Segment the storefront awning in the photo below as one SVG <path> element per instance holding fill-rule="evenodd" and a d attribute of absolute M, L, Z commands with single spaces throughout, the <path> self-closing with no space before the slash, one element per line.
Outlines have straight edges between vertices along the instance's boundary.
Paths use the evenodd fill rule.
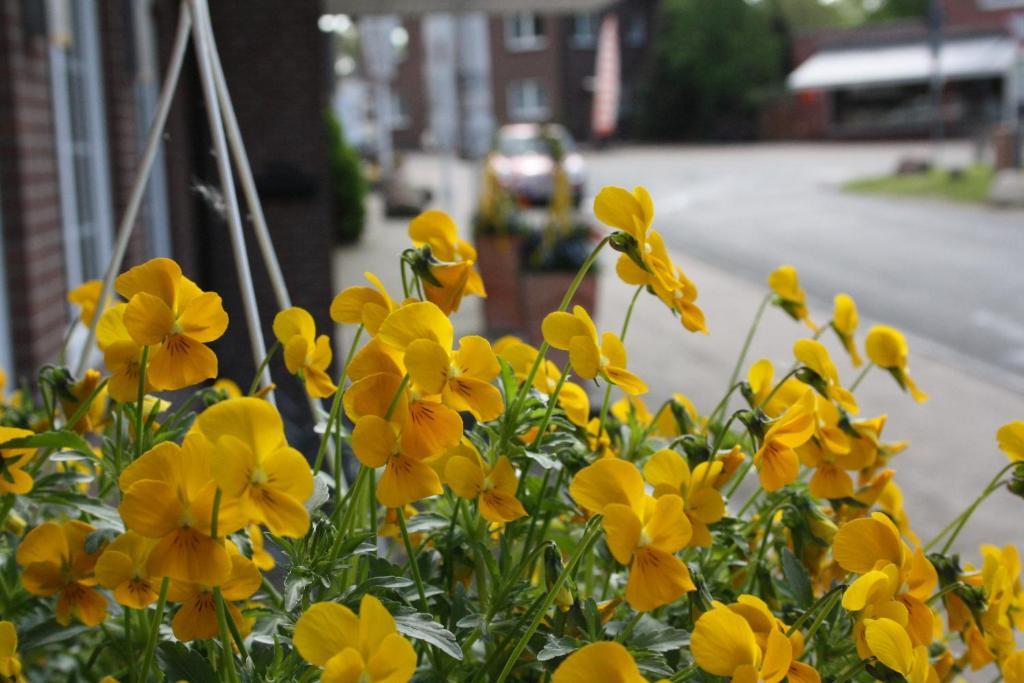
<path fill-rule="evenodd" d="M 788 85 L 791 90 L 823 89 L 828 90 L 876 86 L 912 84 L 929 82 L 932 72 L 932 56 L 929 44 L 924 42 L 845 49 L 826 50 L 816 54 L 801 64 L 788 78 Z M 942 76 L 945 80 L 963 80 L 1004 76 L 1015 62 L 1017 48 L 1014 41 L 1004 37 L 993 36 L 978 38 L 950 40 L 942 45 L 939 62 Z"/>
<path fill-rule="evenodd" d="M 483 12 L 493 14 L 506 14 L 529 11 L 542 11 L 546 13 L 573 12 L 591 12 L 598 11 L 612 4 L 613 0 L 324 0 L 323 9 L 324 13 L 367 14 L 387 14 L 418 15 L 431 12 Z"/>

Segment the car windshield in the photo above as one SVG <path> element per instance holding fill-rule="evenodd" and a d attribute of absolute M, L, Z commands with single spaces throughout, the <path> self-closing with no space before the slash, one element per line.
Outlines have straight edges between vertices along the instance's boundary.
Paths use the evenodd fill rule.
<path fill-rule="evenodd" d="M 518 156 L 535 154 L 550 155 L 551 151 L 548 140 L 539 133 L 535 135 L 503 135 L 499 137 L 497 146 L 500 153 L 505 156 Z M 555 130 L 550 133 L 562 146 L 565 151 L 572 151 L 574 146 L 572 141 L 566 132 Z"/>

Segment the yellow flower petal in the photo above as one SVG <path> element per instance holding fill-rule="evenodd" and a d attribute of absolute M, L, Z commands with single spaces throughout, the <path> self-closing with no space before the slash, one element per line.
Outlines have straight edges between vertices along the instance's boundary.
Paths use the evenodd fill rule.
<path fill-rule="evenodd" d="M 629 506 L 617 503 L 612 503 L 604 507 L 602 524 L 605 532 L 607 545 L 613 556 L 621 564 L 628 565 L 632 560 L 634 551 L 639 543 L 642 529 L 642 521 Z"/>
<path fill-rule="evenodd" d="M 670 554 L 676 552 L 688 544 L 692 533 L 691 525 L 684 511 L 684 503 L 681 496 L 670 494 L 658 498 L 652 515 L 643 529 L 645 535 L 648 539 L 648 546 Z"/>
<path fill-rule="evenodd" d="M 378 336 L 384 343 L 404 351 L 412 342 L 421 339 L 432 340 L 446 350 L 452 349 L 454 338 L 452 323 L 437 305 L 430 302 L 417 302 L 402 307 L 391 313 L 381 326 Z"/>
<path fill-rule="evenodd" d="M 848 522 L 839 528 L 833 540 L 833 556 L 843 569 L 860 574 L 864 574 L 874 569 L 877 562 L 882 561 L 900 567 L 903 559 L 902 542 L 894 528 L 873 517 L 859 519 Z"/>
<path fill-rule="evenodd" d="M 351 444 L 356 456 L 362 464 L 368 467 L 375 468 L 383 466 L 396 450 L 397 444 L 397 436 L 391 424 L 382 418 L 372 415 L 367 415 L 358 419 L 353 428 Z"/>
<path fill-rule="evenodd" d="M 410 642 L 397 633 L 391 633 L 381 641 L 375 653 L 371 655 L 365 666 L 372 682 L 389 683 L 407 683 L 412 677 L 415 672 L 417 663 L 417 655 Z"/>
<path fill-rule="evenodd" d="M 323 666 L 334 656 L 341 652 L 347 647 L 354 647 L 358 645 L 359 621 L 355 614 L 345 606 L 335 603 L 319 602 L 314 604 L 299 617 L 295 624 L 293 639 L 293 643 L 304 660 L 318 666 Z"/>
<path fill-rule="evenodd" d="M 633 658 L 624 646 L 616 642 L 605 641 L 589 644 L 570 654 L 559 666 L 553 674 L 552 683 L 646 683 Z"/>
<path fill-rule="evenodd" d="M 913 666 L 913 649 L 910 637 L 902 626 L 888 618 L 880 619 L 865 619 L 865 625 L 866 629 L 865 636 L 868 646 L 873 654 L 887 667 L 905 676 L 910 674 Z"/>
<path fill-rule="evenodd" d="M 135 267 L 118 276 L 115 282 L 115 290 L 126 299 L 131 300 L 136 294 L 145 293 L 158 298 L 170 309 L 176 309 L 182 273 L 179 265 L 170 259 L 164 258 L 157 258 Z"/>
<path fill-rule="evenodd" d="M 707 612 L 698 619 L 691 636 L 691 652 L 699 667 L 708 673 L 719 676 L 731 676 L 742 666 L 755 666 L 759 663 L 760 653 L 753 631 L 745 619 L 724 606 L 718 606 Z"/>
<path fill-rule="evenodd" d="M 184 335 L 174 335 L 163 344 L 152 349 L 147 369 L 147 377 L 155 388 L 162 390 L 174 390 L 187 387 L 218 376 L 218 359 L 214 352 L 207 346 Z"/>
<path fill-rule="evenodd" d="M 626 598 L 631 607 L 638 611 L 649 611 L 676 601 L 686 593 L 695 589 L 686 565 L 678 558 L 673 555 L 652 547 L 647 547 L 636 550 L 631 566 L 626 589 Z"/>
<path fill-rule="evenodd" d="M 456 456 L 448 460 L 444 470 L 445 481 L 456 495 L 466 499 L 475 500 L 480 494 L 483 488 L 484 476 L 482 465 L 479 461 L 475 462 L 468 457 Z"/>
<path fill-rule="evenodd" d="M 570 484 L 569 492 L 574 501 L 583 508 L 593 513 L 601 513 L 607 505 L 614 503 L 622 504 L 632 508 L 638 516 L 642 509 L 645 492 L 643 478 L 635 465 L 629 462 L 612 458 L 597 461 L 579 471 Z"/>
<path fill-rule="evenodd" d="M 449 379 L 451 359 L 447 350 L 431 339 L 418 339 L 411 342 L 406 348 L 404 359 L 404 363 L 412 382 L 426 394 L 440 394 Z"/>
<path fill-rule="evenodd" d="M 397 508 L 443 492 L 439 478 L 433 469 L 414 458 L 405 456 L 393 456 L 389 460 L 377 486 L 377 498 L 380 503 L 389 508 Z"/>
<path fill-rule="evenodd" d="M 196 341 L 203 343 L 208 343 L 220 338 L 227 329 L 229 318 L 223 307 L 222 300 L 218 294 L 211 292 L 204 292 L 190 301 L 179 314 L 177 323 L 183 334 Z"/>
<path fill-rule="evenodd" d="M 579 336 L 591 338 L 591 331 L 583 320 L 571 313 L 558 311 L 548 314 L 542 322 L 542 335 L 551 347 L 562 350 L 568 350 L 572 339 Z"/>
<path fill-rule="evenodd" d="M 146 292 L 140 292 L 131 299 L 126 307 L 123 319 L 125 327 L 133 340 L 140 345 L 153 345 L 160 344 L 167 335 L 171 334 L 176 322 L 173 310 L 160 298 Z"/>

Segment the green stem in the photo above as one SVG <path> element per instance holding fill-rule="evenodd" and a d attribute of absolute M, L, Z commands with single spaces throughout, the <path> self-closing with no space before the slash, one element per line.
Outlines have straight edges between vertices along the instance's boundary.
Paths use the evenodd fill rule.
<path fill-rule="evenodd" d="M 941 539 L 948 533 L 952 532 L 941 550 L 941 554 L 947 553 L 958 535 L 978 507 L 1002 484 L 1001 480 L 1004 475 L 1020 463 L 1013 462 L 998 471 L 995 476 L 976 499 L 957 517 L 924 546 L 924 551 L 928 551 Z"/>
<path fill-rule="evenodd" d="M 636 612 L 626 624 L 615 639 L 616 642 L 623 643 L 629 638 L 643 614 L 642 612 Z"/>
<path fill-rule="evenodd" d="M 597 439 L 599 446 L 601 437 L 605 429 L 605 425 L 610 398 L 611 390 L 613 386 L 609 381 L 606 386 L 602 402 Z M 627 310 L 619 337 L 624 343 L 635 305 L 641 292 L 645 289 L 645 285 L 640 285 L 635 291 Z"/>
<path fill-rule="evenodd" d="M 672 683 L 680 683 L 686 680 L 698 670 L 698 666 L 694 663 L 681 670 L 672 676 L 669 680 Z"/>
<path fill-rule="evenodd" d="M 865 367 L 858 375 L 848 389 L 851 393 L 856 390 L 868 373 L 874 367 L 874 363 L 869 362 Z"/>
<path fill-rule="evenodd" d="M 855 663 L 842 672 L 834 679 L 834 683 L 845 683 L 850 680 L 866 666 L 866 660 L 862 660 Z"/>
<path fill-rule="evenodd" d="M 127 607 L 123 607 L 123 617 L 124 639 L 126 644 L 129 675 L 129 680 L 136 680 L 134 645 L 132 641 L 131 622 L 131 609 Z"/>
<path fill-rule="evenodd" d="M 967 588 L 967 585 L 960 581 L 956 581 L 947 585 L 926 600 L 925 604 L 930 606 L 942 598 L 949 593 L 963 588 Z"/>
<path fill-rule="evenodd" d="M 425 590 L 419 568 L 416 555 L 411 542 L 407 529 L 404 509 L 400 507 L 396 508 L 398 520 L 402 538 L 409 560 L 420 601 L 423 612 L 429 614 L 429 608 L 425 594 Z"/>
<path fill-rule="evenodd" d="M 135 459 L 137 459 L 142 455 L 143 441 L 143 409 L 145 393 L 147 368 L 149 352 L 149 347 L 144 345 L 140 362 L 140 368 L 136 416 L 135 449 Z"/>
<path fill-rule="evenodd" d="M 571 367 L 571 363 L 567 361 L 563 369 L 555 388 L 548 398 L 548 403 L 547 408 L 539 426 L 538 432 L 531 446 L 535 450 L 539 447 L 547 430 L 547 427 L 561 391 L 568 377 Z"/>
<path fill-rule="evenodd" d="M 773 298 L 773 294 L 769 292 L 762 300 L 758 308 L 752 323 L 745 338 L 741 351 L 732 371 L 726 387 L 731 387 L 736 383 L 757 329 L 759 325 L 767 306 Z"/>
<path fill-rule="evenodd" d="M 150 669 L 152 665 L 156 644 L 166 604 L 170 578 L 165 576 L 162 581 L 155 613 L 147 639 L 145 652 L 142 661 L 142 665 L 138 681 L 144 683 L 148 680 Z"/>
<path fill-rule="evenodd" d="M 331 436 L 333 423 L 340 420 L 340 409 L 342 404 L 343 388 L 347 371 L 356 349 L 364 328 L 363 325 L 359 325 L 348 352 L 339 376 L 337 387 L 320 445 L 314 463 L 313 471 L 318 472 L 322 465 Z"/>
<path fill-rule="evenodd" d="M 787 380 L 795 375 L 799 371 L 800 367 L 799 366 L 787 372 L 773 388 L 771 392 L 761 401 L 754 407 L 757 408 L 762 408 L 767 405 L 782 387 Z"/>
<path fill-rule="evenodd" d="M 275 354 L 281 347 L 280 341 L 276 340 L 262 360 L 249 387 L 248 395 L 253 397 L 258 391 L 265 371 L 267 366 Z"/>
<path fill-rule="evenodd" d="M 836 588 L 845 589 L 845 585 L 841 585 L 833 589 L 832 595 L 826 594 L 828 597 L 827 603 L 822 606 L 808 629 L 805 639 L 805 643 L 810 643 L 816 633 L 842 597 L 842 590 L 836 590 Z"/>
<path fill-rule="evenodd" d="M 507 660 L 503 669 L 496 682 L 503 683 L 508 677 L 520 656 L 542 620 L 553 603 L 568 577 L 573 574 L 580 560 L 588 551 L 597 538 L 600 528 L 601 515 L 595 515 L 590 521 L 581 539 L 567 565 L 554 582 L 541 603 L 529 625 L 516 644 Z M 517 629 L 518 625 L 512 629 L 513 634 Z"/>
<path fill-rule="evenodd" d="M 841 593 L 847 587 L 846 584 L 839 584 L 828 591 L 811 606 L 791 625 L 786 634 L 787 638 L 800 629 L 805 621 L 829 600 L 837 593 Z"/>
<path fill-rule="evenodd" d="M 213 591 L 216 603 L 216 613 L 218 624 L 219 636 L 222 648 L 222 654 L 223 670 L 229 681 L 236 681 L 238 680 L 227 623 L 226 608 L 220 587 L 214 587 Z"/>
<path fill-rule="evenodd" d="M 67 422 L 67 428 L 72 429 L 89 409 L 99 394 L 108 384 L 110 378 L 106 378 L 99 384 L 79 406 Z"/>

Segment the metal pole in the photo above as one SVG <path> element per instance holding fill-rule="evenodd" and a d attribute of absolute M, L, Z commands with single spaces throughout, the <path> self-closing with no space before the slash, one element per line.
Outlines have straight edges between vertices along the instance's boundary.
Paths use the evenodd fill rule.
<path fill-rule="evenodd" d="M 247 253 L 236 191 L 213 72 L 209 37 L 212 33 L 206 0 L 189 0 L 194 21 L 193 39 L 207 112 L 218 173 L 222 186 L 233 255 L 249 333 L 254 365 L 258 373 L 263 359 L 266 355 L 266 348 L 259 316 L 254 285 Z M 270 386 L 271 382 L 269 367 L 264 367 L 261 378 L 263 387 Z M 266 399 L 274 404 L 272 392 L 267 392 Z"/>
<path fill-rule="evenodd" d="M 155 161 L 170 108 L 179 78 L 191 26 L 191 16 L 183 0 L 180 10 L 174 42 L 161 89 L 154 118 L 148 134 L 144 151 L 137 170 L 125 212 L 118 227 L 118 236 L 103 281 L 93 320 L 93 325 L 88 326 L 87 336 L 76 367 L 75 375 L 79 376 L 84 372 L 90 351 L 95 342 L 96 328 L 113 288 L 113 282 L 121 268 L 148 181 Z"/>
<path fill-rule="evenodd" d="M 257 192 L 250 163 L 246 152 L 236 114 L 231 100 L 214 36 L 211 31 L 208 37 L 210 42 L 213 71 L 229 144 L 241 186 L 251 217 L 259 248 L 264 259 L 279 308 L 283 310 L 292 306 L 290 297 L 280 265 L 275 252 L 265 216 Z"/>

